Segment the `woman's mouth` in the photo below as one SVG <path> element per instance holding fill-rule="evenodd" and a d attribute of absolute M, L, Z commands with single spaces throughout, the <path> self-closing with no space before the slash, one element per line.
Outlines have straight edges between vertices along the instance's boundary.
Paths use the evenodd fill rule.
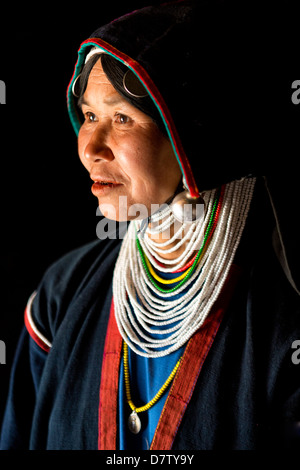
<path fill-rule="evenodd" d="M 91 189 L 93 194 L 96 196 L 98 196 L 105 193 L 117 188 L 117 187 L 121 186 L 121 184 L 116 182 L 110 181 L 94 181 L 94 182 Z"/>

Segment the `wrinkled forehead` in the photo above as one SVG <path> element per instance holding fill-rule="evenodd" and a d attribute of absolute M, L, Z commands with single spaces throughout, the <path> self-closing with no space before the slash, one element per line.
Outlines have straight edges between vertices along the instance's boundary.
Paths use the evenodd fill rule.
<path fill-rule="evenodd" d="M 107 87 L 107 88 L 109 92 L 109 89 L 113 88 L 108 78 L 103 69 L 101 62 L 101 60 L 98 60 L 93 66 L 89 74 L 87 82 L 87 86 L 92 85 L 96 86 L 103 85 Z"/>

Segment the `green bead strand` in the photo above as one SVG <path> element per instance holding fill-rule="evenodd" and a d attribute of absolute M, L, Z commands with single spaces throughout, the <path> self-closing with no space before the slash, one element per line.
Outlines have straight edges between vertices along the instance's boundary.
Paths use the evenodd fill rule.
<path fill-rule="evenodd" d="M 144 253 L 137 236 L 136 237 L 136 241 L 139 253 L 141 257 L 141 261 L 147 276 L 150 281 L 160 292 L 165 293 L 170 293 L 174 292 L 180 288 L 192 275 L 196 268 L 199 259 L 205 247 L 207 239 L 209 238 L 210 232 L 212 228 L 220 196 L 220 191 L 218 194 L 214 202 L 211 216 L 206 230 L 202 244 L 196 257 L 185 278 L 181 281 L 174 287 L 170 289 L 164 289 L 159 286 L 155 281 L 150 273 L 146 263 Z"/>

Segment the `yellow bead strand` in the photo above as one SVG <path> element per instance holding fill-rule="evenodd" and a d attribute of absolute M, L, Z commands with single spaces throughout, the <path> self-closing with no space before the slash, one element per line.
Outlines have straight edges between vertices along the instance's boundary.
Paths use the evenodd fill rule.
<path fill-rule="evenodd" d="M 191 269 L 190 267 L 186 272 L 176 278 L 172 279 L 164 279 L 157 275 L 153 268 L 152 267 L 148 259 L 146 257 L 145 260 L 150 273 L 157 281 L 163 284 L 173 284 L 179 282 L 186 277 Z"/>
<path fill-rule="evenodd" d="M 181 360 L 181 356 L 170 375 L 164 384 L 154 397 L 153 399 L 149 401 L 146 405 L 140 407 L 136 407 L 133 402 L 131 398 L 130 385 L 129 371 L 128 360 L 128 346 L 124 341 L 124 370 L 125 386 L 127 402 L 131 409 L 137 413 L 145 411 L 151 408 L 161 397 L 173 379 L 179 367 Z"/>

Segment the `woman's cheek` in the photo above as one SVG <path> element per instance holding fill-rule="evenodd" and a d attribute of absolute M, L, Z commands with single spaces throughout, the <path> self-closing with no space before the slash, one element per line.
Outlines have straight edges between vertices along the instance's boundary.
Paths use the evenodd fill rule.
<path fill-rule="evenodd" d="M 79 131 L 77 143 L 78 153 L 80 159 L 82 163 L 83 165 L 84 163 L 84 149 L 86 145 L 85 143 L 86 137 L 85 138 L 85 133 L 82 127 L 81 127 Z"/>

